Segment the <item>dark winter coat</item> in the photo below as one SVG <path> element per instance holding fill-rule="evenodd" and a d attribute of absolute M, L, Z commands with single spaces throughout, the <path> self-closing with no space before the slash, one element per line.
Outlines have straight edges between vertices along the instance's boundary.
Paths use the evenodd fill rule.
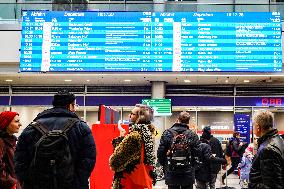
<path fill-rule="evenodd" d="M 284 183 L 284 142 L 282 138 L 278 135 L 278 131 L 275 129 L 265 134 L 259 138 L 258 143 L 258 150 L 253 161 L 249 177 L 249 189 L 283 189 Z"/>
<path fill-rule="evenodd" d="M 11 189 L 17 182 L 16 175 L 14 169 L 14 162 L 13 162 L 16 143 L 16 137 L 12 135 L 9 135 L 8 133 L 1 130 L 0 133 L 0 188 L 3 189 Z M 19 186 L 16 188 L 18 189 L 21 187 Z"/>
<path fill-rule="evenodd" d="M 35 119 L 35 121 L 39 121 L 49 128 L 50 130 L 57 129 L 62 129 L 62 128 L 69 118 L 78 118 L 78 120 L 75 124 L 69 131 L 67 134 L 70 144 L 70 149 L 75 166 L 75 175 L 73 187 L 67 189 L 89 189 L 89 184 L 88 180 L 93 169 L 96 161 L 96 148 L 93 136 L 90 129 L 86 123 L 80 120 L 76 114 L 66 109 L 62 108 L 53 108 L 44 111 L 38 115 Z M 34 145 L 39 139 L 41 135 L 36 129 L 31 126 L 27 126 L 24 130 L 20 136 L 17 145 L 15 155 L 15 171 L 18 178 L 23 185 L 24 183 L 23 189 L 34 189 L 30 182 L 33 178 L 28 177 L 27 171 L 33 157 Z M 42 189 L 45 189 L 43 185 Z"/>
<path fill-rule="evenodd" d="M 192 185 L 194 182 L 195 177 L 194 174 L 195 174 L 195 170 L 193 166 L 190 167 L 184 170 L 184 173 L 181 175 L 177 175 L 172 172 L 169 171 L 167 167 L 168 162 L 167 161 L 167 157 L 166 155 L 172 143 L 172 141 L 174 137 L 173 133 L 167 129 L 163 133 L 161 137 L 160 144 L 158 148 L 157 156 L 160 163 L 164 168 L 165 172 L 165 181 L 167 185 L 182 185 L 180 186 Z M 199 139 L 197 135 L 193 131 L 189 130 L 187 125 L 185 124 L 180 123 L 176 123 L 170 128 L 180 133 L 181 133 L 186 130 L 188 130 L 188 137 L 191 141 L 191 150 L 192 156 L 196 156 L 196 154 L 200 153 L 199 146 Z"/>
<path fill-rule="evenodd" d="M 210 144 L 212 154 L 215 154 L 215 157 L 220 158 L 226 159 L 225 158 L 222 148 L 220 141 L 218 139 L 211 135 L 211 137 L 209 141 L 209 146 Z M 220 164 L 216 162 L 217 163 L 211 163 L 211 173 L 215 174 L 219 174 L 218 173 L 221 169 L 221 164 Z"/>
<path fill-rule="evenodd" d="M 233 138 L 231 139 L 232 141 L 231 140 L 232 148 L 232 157 L 239 157 L 240 159 L 241 155 L 239 153 L 242 148 L 240 145 L 240 140 L 237 138 Z"/>
<path fill-rule="evenodd" d="M 226 160 L 222 158 L 214 157 L 211 152 L 211 148 L 210 145 L 203 142 L 200 144 L 201 154 L 202 154 L 201 159 L 202 164 L 201 164 L 200 168 L 196 171 L 196 176 L 195 174 L 196 180 L 203 182 L 209 182 L 211 179 L 211 173 L 212 175 L 211 166 L 213 164 L 218 164 L 218 165 L 227 163 L 226 162 Z"/>

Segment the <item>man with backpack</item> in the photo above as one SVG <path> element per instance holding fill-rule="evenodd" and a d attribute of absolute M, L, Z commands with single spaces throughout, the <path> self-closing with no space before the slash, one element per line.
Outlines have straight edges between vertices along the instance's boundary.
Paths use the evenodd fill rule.
<path fill-rule="evenodd" d="M 165 130 L 161 137 L 160 143 L 157 154 L 158 159 L 160 164 L 164 167 L 165 175 L 165 181 L 169 189 L 192 189 L 195 177 L 195 166 L 196 158 L 200 156 L 199 143 L 200 143 L 197 134 L 196 134 L 188 128 L 190 117 L 189 112 L 181 112 L 178 117 L 177 122 L 169 129 Z"/>
<path fill-rule="evenodd" d="M 59 92 L 54 96 L 53 103 L 53 108 L 45 110 L 38 115 L 31 124 L 26 127 L 20 136 L 17 145 L 15 155 L 15 171 L 18 178 L 23 189 L 89 189 L 89 184 L 88 180 L 96 162 L 96 146 L 90 129 L 86 123 L 80 120 L 76 114 L 74 113 L 76 105 L 75 95 L 65 90 Z"/>

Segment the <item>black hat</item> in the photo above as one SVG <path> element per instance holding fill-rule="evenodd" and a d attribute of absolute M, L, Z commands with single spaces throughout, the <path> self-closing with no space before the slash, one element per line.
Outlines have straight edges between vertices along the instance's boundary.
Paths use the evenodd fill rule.
<path fill-rule="evenodd" d="M 75 101 L 76 98 L 75 95 L 66 90 L 61 90 L 63 91 L 60 91 L 56 94 L 54 96 L 53 101 L 52 103 L 54 107 L 64 107 L 70 104 Z"/>
<path fill-rule="evenodd" d="M 201 137 L 208 140 L 211 138 L 211 130 L 210 126 L 207 126 L 203 128 L 203 132 Z"/>

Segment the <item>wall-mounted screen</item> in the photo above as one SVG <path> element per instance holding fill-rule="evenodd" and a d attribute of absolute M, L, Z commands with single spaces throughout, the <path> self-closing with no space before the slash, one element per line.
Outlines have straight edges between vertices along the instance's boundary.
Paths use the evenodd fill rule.
<path fill-rule="evenodd" d="M 70 72 L 191 72 L 282 72 L 281 26 L 280 13 L 276 12 L 146 12 L 64 12 L 42 11 L 23 11 L 20 70 L 24 72 Z"/>
<path fill-rule="evenodd" d="M 172 115 L 171 99 L 143 99 L 142 102 L 142 104 L 145 104 L 151 107 L 154 111 L 154 116 L 168 116 Z"/>

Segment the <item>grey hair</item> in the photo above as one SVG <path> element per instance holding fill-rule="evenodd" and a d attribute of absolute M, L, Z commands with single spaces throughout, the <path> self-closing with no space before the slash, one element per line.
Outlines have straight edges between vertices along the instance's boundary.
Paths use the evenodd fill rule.
<path fill-rule="evenodd" d="M 150 107 L 146 105 L 142 104 L 137 104 L 134 106 L 140 108 L 140 110 L 136 113 L 138 114 L 138 118 L 136 122 L 136 123 L 141 124 L 147 124 L 151 123 L 152 120 L 153 122 L 153 109 Z"/>
<path fill-rule="evenodd" d="M 269 130 L 269 129 L 274 127 L 274 114 L 271 112 L 267 110 L 260 110 L 256 112 L 253 116 L 253 123 L 257 123 L 261 128 L 265 130 Z"/>

